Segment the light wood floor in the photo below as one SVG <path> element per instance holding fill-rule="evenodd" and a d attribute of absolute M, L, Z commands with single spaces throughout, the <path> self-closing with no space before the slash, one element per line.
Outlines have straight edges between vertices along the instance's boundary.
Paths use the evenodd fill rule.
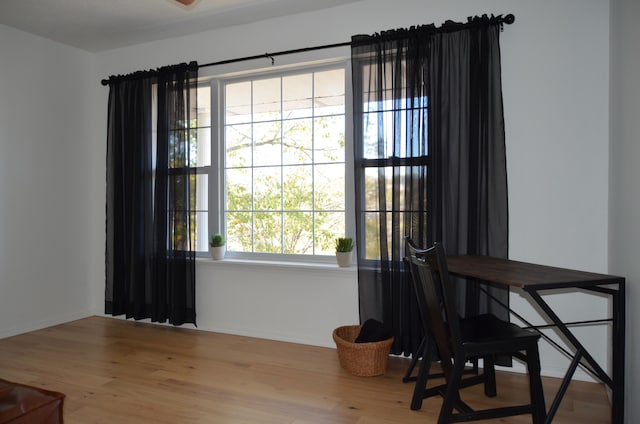
<path fill-rule="evenodd" d="M 392 357 L 385 376 L 369 378 L 352 376 L 340 369 L 335 349 L 315 347 L 186 329 L 159 326 L 101 317 L 92 317 L 81 320 L 0 340 L 0 378 L 15 381 L 65 393 L 64 415 L 66 424 L 137 423 L 332 423 L 415 423 L 428 424 L 436 422 L 440 399 L 427 399 L 420 411 L 411 411 L 409 406 L 413 385 L 400 382 L 409 360 Z M 608 401 L 603 386 L 594 383 L 572 382 L 554 423 L 610 423 Z M 528 395 L 527 379 L 524 375 L 498 372 L 498 397 L 490 400 L 483 397 L 481 388 L 466 389 L 463 396 L 473 406 L 493 405 L 526 399 Z M 557 379 L 544 379 L 548 406 L 559 383 Z M 493 422 L 516 423 L 531 423 L 530 416 L 520 416 Z"/>

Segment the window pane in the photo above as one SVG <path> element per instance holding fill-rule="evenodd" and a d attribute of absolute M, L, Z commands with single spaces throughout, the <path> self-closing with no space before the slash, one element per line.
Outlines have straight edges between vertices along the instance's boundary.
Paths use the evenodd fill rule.
<path fill-rule="evenodd" d="M 225 124 L 230 125 L 240 123 L 247 123 L 251 122 L 251 116 L 252 112 L 251 108 L 252 104 L 252 98 L 251 81 L 244 82 L 227 84 L 225 90 Z"/>
<path fill-rule="evenodd" d="M 377 100 L 376 86 L 371 86 L 371 82 L 378 81 L 377 73 L 374 66 L 366 65 L 362 69 L 362 78 L 363 86 L 360 88 L 363 94 L 362 98 L 371 100 L 362 105 L 364 113 L 367 113 L 375 110 L 375 109 L 378 104 L 375 100 Z"/>
<path fill-rule="evenodd" d="M 287 76 L 283 77 L 282 81 L 283 99 L 283 119 L 290 119 L 304 117 L 309 117 L 312 115 L 313 99 L 313 87 L 312 74 L 300 74 L 302 75 Z"/>
<path fill-rule="evenodd" d="M 380 259 L 380 237 L 379 239 L 380 231 L 379 227 L 380 217 L 380 213 L 374 212 L 369 212 L 365 214 L 365 241 L 364 252 L 362 252 L 362 247 L 359 251 L 359 254 L 364 256 L 367 259 Z M 390 235 L 391 231 L 388 232 Z"/>
<path fill-rule="evenodd" d="M 180 168 L 186 166 L 188 157 L 187 153 L 187 141 L 189 138 L 189 130 L 172 130 L 169 135 L 169 164 L 171 168 Z"/>
<path fill-rule="evenodd" d="M 284 206 L 284 210 L 292 210 L 311 211 L 313 207 L 313 191 L 312 170 L 312 166 L 288 166 L 283 169 L 284 176 L 283 180 Z"/>
<path fill-rule="evenodd" d="M 282 157 L 281 146 L 281 121 L 257 123 L 253 126 L 253 161 L 254 166 L 267 165 L 280 165 Z"/>
<path fill-rule="evenodd" d="M 207 251 L 209 247 L 208 240 L 209 235 L 208 224 L 208 211 L 199 211 L 195 212 L 196 226 L 197 231 L 195 239 L 197 251 Z"/>
<path fill-rule="evenodd" d="M 373 159 L 381 157 L 387 157 L 383 154 L 379 154 L 378 147 L 379 140 L 378 129 L 378 119 L 381 119 L 377 113 L 364 114 L 363 133 L 363 157 L 369 159 Z"/>
<path fill-rule="evenodd" d="M 208 209 L 208 201 L 209 203 L 208 192 L 209 189 L 208 184 L 208 174 L 198 174 L 196 182 L 196 210 L 205 211 Z"/>
<path fill-rule="evenodd" d="M 210 85 L 205 85 L 207 86 L 198 87 L 197 92 L 197 106 L 195 110 L 192 110 L 192 116 L 197 116 L 197 127 L 207 127 L 211 126 L 211 95 L 210 97 L 211 90 Z"/>
<path fill-rule="evenodd" d="M 200 128 L 196 131 L 192 131 L 190 132 L 192 136 L 197 135 L 196 139 L 191 141 L 191 150 L 190 155 L 191 165 L 196 167 L 211 166 L 211 129 L 207 127 L 205 128 Z"/>
<path fill-rule="evenodd" d="M 313 214 L 310 212 L 284 212 L 284 249 L 283 253 L 288 254 L 313 254 Z"/>
<path fill-rule="evenodd" d="M 314 122 L 314 159 L 315 163 L 330 162 L 344 162 L 345 158 L 345 127 L 344 116 L 332 116 L 328 117 L 316 118 Z"/>
<path fill-rule="evenodd" d="M 251 166 L 252 162 L 252 124 L 235 124 L 226 127 L 225 135 L 226 139 L 226 156 L 225 161 L 226 167 L 232 167 Z"/>
<path fill-rule="evenodd" d="M 315 209 L 319 210 L 336 211 L 344 211 L 345 207 L 345 197 L 344 164 L 336 164 L 334 165 L 318 165 L 314 166 L 315 200 Z"/>
<path fill-rule="evenodd" d="M 394 112 L 390 111 L 378 112 L 365 115 L 364 132 L 364 154 L 365 158 L 387 158 L 393 156 L 406 157 L 405 151 L 399 151 L 394 148 L 394 141 L 403 139 L 405 135 L 405 124 L 404 126 L 405 117 L 404 113 L 399 121 L 403 123 L 399 125 L 393 121 L 393 116 Z M 382 127 L 382 132 L 379 131 Z"/>
<path fill-rule="evenodd" d="M 379 198 L 379 181 L 385 181 L 384 202 L 386 203 L 382 209 L 387 210 L 393 210 L 392 186 L 391 183 L 393 176 L 393 167 L 377 167 L 375 168 L 369 168 L 365 170 L 365 182 L 364 182 L 366 194 L 365 205 L 366 210 L 381 210 L 380 202 L 384 199 Z"/>
<path fill-rule="evenodd" d="M 251 211 L 253 206 L 252 203 L 252 189 L 251 168 L 240 168 L 238 169 L 230 169 L 226 171 L 226 191 L 227 209 L 234 211 Z"/>
<path fill-rule="evenodd" d="M 183 210 L 174 210 L 169 212 L 169 231 L 171 235 L 170 248 L 174 250 L 189 250 L 190 247 L 188 241 L 187 232 L 183 224 L 187 219 L 187 213 Z"/>
<path fill-rule="evenodd" d="M 394 102 L 388 101 L 381 102 L 377 107 L 372 107 L 372 102 L 368 102 L 364 107 L 371 109 L 384 109 L 380 111 L 373 111 L 363 114 L 364 149 L 363 154 L 365 158 L 387 158 L 392 156 L 401 157 L 417 157 L 427 155 L 427 146 L 422 144 L 427 132 L 427 113 L 426 109 L 427 97 L 416 97 L 412 99 L 400 98 Z M 407 150 L 407 143 L 402 140 L 412 139 L 413 145 Z M 407 134 L 407 128 L 412 128 L 413 134 Z"/>
<path fill-rule="evenodd" d="M 344 69 L 337 69 L 333 70 L 325 71 L 315 73 L 315 97 L 314 101 L 315 109 L 315 115 L 344 114 L 344 97 L 345 93 L 344 74 Z"/>
<path fill-rule="evenodd" d="M 313 159 L 313 154 L 312 119 L 297 119 L 284 122 L 283 143 L 283 164 L 295 164 L 312 163 Z"/>
<path fill-rule="evenodd" d="M 345 226 L 344 213 L 340 212 L 328 212 L 320 211 L 315 213 L 316 223 L 315 255 L 333 255 L 335 252 L 335 238 L 343 236 L 345 233 Z"/>
<path fill-rule="evenodd" d="M 256 212 L 254 215 L 254 252 L 271 253 L 282 253 L 282 212 Z"/>
<path fill-rule="evenodd" d="M 281 167 L 266 167 L 264 168 L 254 168 L 253 191 L 254 189 L 254 210 L 281 210 L 282 204 Z"/>
<path fill-rule="evenodd" d="M 269 78 L 271 79 L 257 80 L 253 81 L 253 121 L 255 122 L 281 119 L 281 78 Z"/>
<path fill-rule="evenodd" d="M 227 232 L 227 250 L 239 252 L 252 252 L 252 247 L 253 235 L 252 233 L 253 223 L 252 219 L 253 215 L 251 212 L 229 212 L 226 214 Z"/>

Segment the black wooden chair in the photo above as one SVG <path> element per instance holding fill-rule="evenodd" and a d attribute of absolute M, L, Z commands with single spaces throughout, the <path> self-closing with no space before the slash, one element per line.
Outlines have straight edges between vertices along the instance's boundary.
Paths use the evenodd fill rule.
<path fill-rule="evenodd" d="M 540 373 L 538 346 L 539 334 L 532 330 L 524 329 L 489 314 L 464 319 L 460 319 L 457 312 L 455 286 L 450 282 L 444 249 L 441 244 L 435 242 L 434 246 L 419 253 L 407 252 L 423 324 L 433 342 L 427 344 L 424 354 L 429 359 L 437 348 L 446 384 L 426 389 L 431 361 L 423 359 L 418 375 L 414 400 L 417 395 L 421 399 L 435 395 L 443 396 L 443 401 L 438 420 L 439 424 L 497 418 L 515 415 L 532 414 L 534 424 L 545 422 L 546 412 Z M 520 359 L 527 364 L 530 386 L 530 404 L 502 407 L 475 411 L 460 398 L 460 389 L 482 382 L 487 396 L 492 397 L 496 395 L 494 356 L 507 354 Z M 476 358 L 483 358 L 483 374 L 463 379 L 465 364 Z"/>
<path fill-rule="evenodd" d="M 446 375 L 441 372 L 430 373 L 432 360 L 437 360 L 438 356 L 434 346 L 434 341 L 430 335 L 427 323 L 429 319 L 427 312 L 428 308 L 424 296 L 419 295 L 417 286 L 413 284 L 415 290 L 422 322 L 424 335 L 402 380 L 405 383 L 416 382 L 410 408 L 415 411 L 421 409 L 423 399 L 438 394 L 438 388 L 426 390 L 429 380 L 442 378 Z M 467 378 L 463 381 L 464 388 L 475 384 L 485 383 L 485 393 L 489 396 L 495 396 L 495 374 L 492 367 L 490 372 L 479 376 L 478 358 L 473 358 L 469 360 L 469 367 L 465 367 L 462 375 L 472 375 L 477 377 Z M 418 247 L 410 238 L 406 237 L 405 251 L 406 255 L 405 261 L 411 270 L 412 264 L 407 258 L 413 256 L 422 257 L 429 250 Z M 420 359 L 422 359 L 421 365 L 418 369 L 418 374 L 414 376 L 413 372 Z M 425 365 L 424 361 L 431 361 Z M 413 276 L 417 271 L 412 271 Z"/>

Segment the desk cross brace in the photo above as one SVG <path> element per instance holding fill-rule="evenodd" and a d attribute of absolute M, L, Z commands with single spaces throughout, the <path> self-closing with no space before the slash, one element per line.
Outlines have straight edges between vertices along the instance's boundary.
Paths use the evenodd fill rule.
<path fill-rule="evenodd" d="M 567 327 L 582 325 L 598 324 L 601 323 L 611 322 L 614 320 L 611 318 L 604 318 L 602 319 L 588 320 L 576 321 L 564 323 Z M 524 328 L 532 329 L 536 330 L 541 329 L 557 327 L 557 324 L 548 324 L 544 325 L 529 325 Z"/>
<path fill-rule="evenodd" d="M 594 375 L 611 388 L 613 388 L 613 381 L 591 355 L 583 346 L 573 334 L 569 331 L 567 327 L 541 297 L 537 291 L 529 290 L 528 292 L 536 302 L 540 306 L 553 322 L 557 324 L 557 327 L 562 333 L 572 344 L 578 351 L 582 351 L 582 355 L 591 367 L 591 370 Z"/>
<path fill-rule="evenodd" d="M 507 305 L 488 292 L 484 287 L 478 287 L 482 292 L 495 302 L 506 309 L 529 328 L 538 332 L 542 338 L 574 361 L 578 358 L 576 367 L 579 365 L 584 370 L 602 381 L 611 388 L 613 383 L 611 379 L 602 369 L 575 338 L 571 335 L 572 339 L 571 341 L 578 350 L 575 355 L 569 351 L 539 329 L 553 327 L 558 327 L 566 337 L 566 333 L 571 334 L 566 327 L 576 325 L 607 322 L 612 322 L 611 318 L 586 321 L 579 321 L 561 324 L 535 325 L 513 310 Z M 555 321 L 560 322 L 558 318 L 551 310 L 540 296 L 536 293 L 536 302 L 544 309 L 547 314 L 551 313 L 550 318 Z M 580 363 L 583 355 L 589 364 Z M 575 368 L 571 373 L 575 373 Z M 533 296 L 533 292 L 529 292 Z"/>

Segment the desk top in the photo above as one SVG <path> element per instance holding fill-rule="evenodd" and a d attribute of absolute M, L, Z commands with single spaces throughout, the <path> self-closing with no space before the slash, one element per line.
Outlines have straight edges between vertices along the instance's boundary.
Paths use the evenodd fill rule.
<path fill-rule="evenodd" d="M 449 272 L 454 275 L 482 280 L 488 282 L 530 290 L 538 290 L 577 287 L 589 287 L 610 284 L 621 284 L 626 280 L 622 277 L 554 267 L 486 256 L 463 255 L 461 256 L 448 256 L 447 261 Z"/>

